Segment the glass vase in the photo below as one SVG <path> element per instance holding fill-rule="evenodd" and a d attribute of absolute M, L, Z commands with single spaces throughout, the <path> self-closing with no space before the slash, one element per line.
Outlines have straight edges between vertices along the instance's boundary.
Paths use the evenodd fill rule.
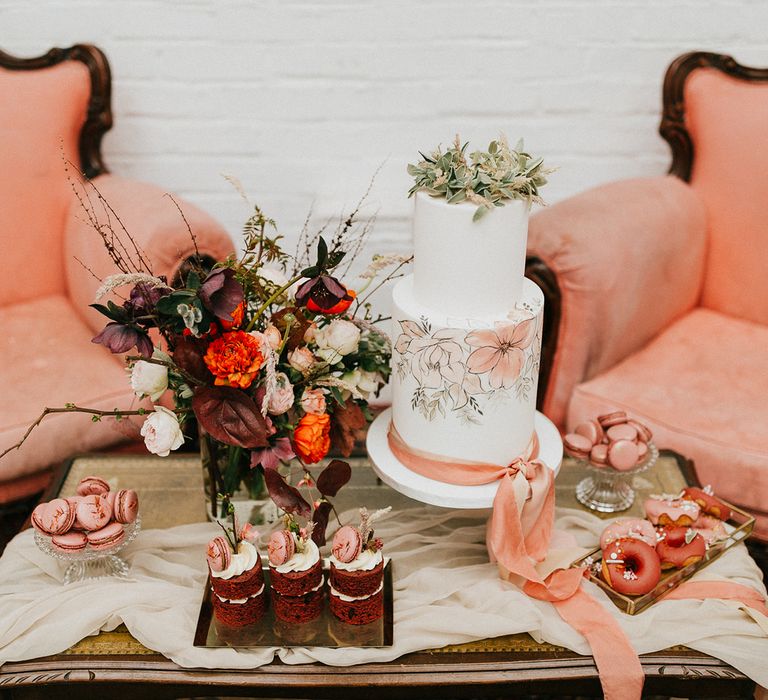
<path fill-rule="evenodd" d="M 278 510 L 268 495 L 261 468 L 251 468 L 249 450 L 224 444 L 214 439 L 202 430 L 199 438 L 207 516 L 210 521 L 224 521 L 228 519 L 225 495 L 233 505 L 238 524 L 269 524 L 276 521 L 279 516 Z"/>

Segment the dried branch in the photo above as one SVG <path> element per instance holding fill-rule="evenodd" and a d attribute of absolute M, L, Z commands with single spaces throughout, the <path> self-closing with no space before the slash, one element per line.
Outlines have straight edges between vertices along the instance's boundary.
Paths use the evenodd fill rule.
<path fill-rule="evenodd" d="M 46 407 L 39 417 L 30 425 L 22 437 L 20 441 L 0 453 L 0 459 L 10 452 L 20 448 L 27 439 L 31 433 L 43 420 L 47 415 L 62 413 L 87 413 L 99 418 L 112 416 L 119 419 L 125 416 L 134 415 L 145 415 L 151 411 L 142 408 L 134 410 L 119 410 L 105 411 L 84 407 L 80 407 L 73 404 L 68 404 L 64 407 L 58 407 L 50 408 Z"/>

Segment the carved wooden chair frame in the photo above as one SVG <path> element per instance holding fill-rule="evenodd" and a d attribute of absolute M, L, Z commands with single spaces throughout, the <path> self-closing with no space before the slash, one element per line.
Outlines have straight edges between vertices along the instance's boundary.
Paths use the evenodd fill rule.
<path fill-rule="evenodd" d="M 79 141 L 79 151 L 82 171 L 88 179 L 107 172 L 101 152 L 101 143 L 103 136 L 112 126 L 113 122 L 111 108 L 111 70 L 105 54 L 95 46 L 87 44 L 78 44 L 67 48 L 53 48 L 43 55 L 32 58 L 20 58 L 0 50 L 0 67 L 13 70 L 35 70 L 50 67 L 68 60 L 77 60 L 85 64 L 89 71 L 91 80 L 91 92 L 86 119 L 81 131 Z"/>
<path fill-rule="evenodd" d="M 669 172 L 687 182 L 690 178 L 694 155 L 694 146 L 685 122 L 684 86 L 689 74 L 700 68 L 714 68 L 730 76 L 747 81 L 768 81 L 768 68 L 758 68 L 741 65 L 730 56 L 716 53 L 697 51 L 681 55 L 671 63 L 666 72 L 662 93 L 663 100 L 662 117 L 659 130 L 662 137 L 669 143 L 672 153 L 672 161 Z M 538 396 L 538 404 L 541 408 L 551 375 L 558 339 L 562 308 L 562 296 L 554 272 L 539 258 L 529 257 L 526 262 L 526 275 L 542 288 L 545 298 L 545 308 Z"/>

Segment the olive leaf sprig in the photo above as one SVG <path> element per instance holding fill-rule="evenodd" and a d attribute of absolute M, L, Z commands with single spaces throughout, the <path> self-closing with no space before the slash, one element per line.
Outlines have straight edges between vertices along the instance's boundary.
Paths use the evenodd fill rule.
<path fill-rule="evenodd" d="M 408 164 L 408 173 L 416 180 L 409 191 L 409 197 L 420 191 L 424 191 L 432 197 L 445 198 L 448 203 L 456 204 L 467 201 L 479 205 L 472 220 L 477 221 L 495 206 L 504 206 L 505 200 L 520 199 L 543 204 L 538 190 L 547 182 L 546 176 L 554 170 L 544 167 L 542 157 L 535 158 L 525 150 L 521 139 L 512 150 L 503 136 L 491 142 L 486 151 L 475 151 L 466 157 L 467 142 L 462 145 L 458 134 L 452 146 L 443 151 L 440 146 L 430 155 L 420 154 L 423 159 L 416 164 Z"/>

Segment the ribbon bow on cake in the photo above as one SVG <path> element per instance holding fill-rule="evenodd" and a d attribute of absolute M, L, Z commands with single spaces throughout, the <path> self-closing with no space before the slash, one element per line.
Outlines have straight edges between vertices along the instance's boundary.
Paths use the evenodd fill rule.
<path fill-rule="evenodd" d="M 555 493 L 553 472 L 538 459 L 538 440 L 535 432 L 525 454 L 507 467 L 488 463 L 455 460 L 414 450 L 406 445 L 394 427 L 390 425 L 388 440 L 392 452 L 400 462 L 413 471 L 433 480 L 460 485 L 475 486 L 500 481 L 495 497 L 486 540 L 491 560 L 497 562 L 502 577 L 520 586 L 526 594 L 534 598 L 551 602 L 564 620 L 586 638 L 592 650 L 606 698 L 640 698 L 644 676 L 637 654 L 615 619 L 593 598 L 581 589 L 584 569 L 560 568 L 543 577 L 535 566 L 547 557 L 554 524 Z"/>

